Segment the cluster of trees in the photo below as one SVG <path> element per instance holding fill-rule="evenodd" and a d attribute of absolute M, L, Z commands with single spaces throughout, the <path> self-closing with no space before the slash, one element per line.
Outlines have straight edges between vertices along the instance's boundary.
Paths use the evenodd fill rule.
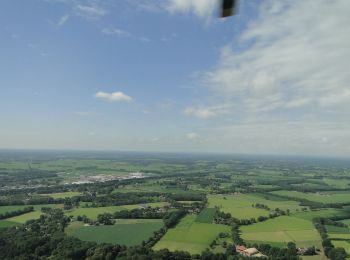
<path fill-rule="evenodd" d="M 58 176 L 55 172 L 45 171 L 46 170 L 33 169 L 29 168 L 31 169 L 23 170 L 8 170 L 4 169 L 0 171 L 0 186 L 16 185 L 31 184 L 39 184 L 47 179 L 54 178 Z"/>
<path fill-rule="evenodd" d="M 218 239 L 227 238 L 231 236 L 228 233 L 220 232 L 218 236 L 211 242 L 210 247 L 211 248 L 212 248 L 213 250 L 214 246 L 218 245 L 217 239 L 218 241 Z M 228 246 L 227 241 L 223 241 L 221 244 L 223 248 L 227 248 Z"/>
<path fill-rule="evenodd" d="M 201 201 L 205 202 L 207 201 L 206 194 L 199 193 L 195 193 L 187 192 L 186 193 L 182 193 L 168 194 L 166 195 L 167 199 L 178 201 Z"/>
<path fill-rule="evenodd" d="M 99 223 L 105 225 L 112 225 L 116 222 L 115 221 L 113 218 L 113 214 L 109 213 L 102 213 L 104 214 L 99 214 L 97 217 L 98 224 Z"/>
<path fill-rule="evenodd" d="M 239 219 L 232 217 L 230 213 L 226 213 L 222 212 L 217 209 L 214 218 L 215 223 L 219 224 L 230 225 L 233 223 L 235 223 L 239 225 L 248 225 L 256 223 L 265 221 L 270 218 L 274 218 L 283 215 L 289 214 L 289 213 L 288 209 L 287 212 L 282 210 L 277 209 L 276 208 L 274 212 L 270 213 L 268 217 L 266 216 L 259 216 L 258 218 L 244 219 Z"/>
<path fill-rule="evenodd" d="M 257 204 L 252 204 L 252 208 L 253 207 L 261 209 L 264 209 L 269 211 L 270 209 L 267 205 L 259 203 L 255 203 Z"/>
<path fill-rule="evenodd" d="M 108 213 L 99 214 L 97 218 L 97 222 L 93 221 L 85 216 L 78 216 L 77 219 L 79 221 L 83 221 L 86 223 L 97 225 L 101 224 L 104 225 L 113 225 L 116 221 L 113 219 L 124 218 L 126 219 L 131 218 L 144 218 L 163 219 L 165 227 L 168 228 L 175 226 L 179 221 L 186 213 L 185 209 L 176 210 L 178 211 L 164 212 L 157 212 L 157 208 L 154 209 L 150 208 L 140 209 L 126 210 L 118 211 L 112 214 Z"/>
<path fill-rule="evenodd" d="M 28 207 L 21 209 L 13 211 L 2 213 L 0 215 L 0 220 L 3 219 L 4 219 L 17 216 L 33 211 L 33 207 L 31 206 L 29 207 Z"/>
<path fill-rule="evenodd" d="M 245 244 L 243 240 L 241 239 L 240 234 L 239 225 L 237 223 L 233 223 L 229 226 L 231 227 L 231 231 L 233 242 L 238 245 L 243 245 Z"/>
<path fill-rule="evenodd" d="M 62 210 L 58 209 L 52 209 L 46 213 L 48 214 L 41 215 L 40 219 L 29 221 L 23 226 L 4 229 L 0 232 L 0 259 L 44 259 L 50 257 L 57 246 L 64 238 L 64 228 L 70 220 L 64 215 Z"/>
<path fill-rule="evenodd" d="M 347 228 L 348 226 L 348 225 L 342 222 L 335 221 L 335 219 L 339 219 L 336 217 L 332 218 L 334 219 L 326 219 L 328 218 L 322 219 L 322 223 L 325 225 L 332 225 L 334 226 Z M 340 219 L 344 219 L 343 215 L 342 217 L 339 218 Z"/>
<path fill-rule="evenodd" d="M 80 201 L 87 202 L 91 202 L 89 207 L 98 207 L 116 205 L 114 206 L 133 204 L 140 204 L 158 201 L 160 200 L 159 198 L 164 194 L 157 192 L 130 192 L 128 193 L 117 193 L 100 196 L 96 196 L 95 194 L 86 194 L 80 197 Z"/>
<path fill-rule="evenodd" d="M 251 244 L 247 246 L 252 247 L 254 247 L 264 254 L 269 256 L 270 259 L 286 259 L 293 260 L 300 259 L 298 255 L 298 252 L 295 243 L 291 242 L 287 243 L 287 248 L 280 248 L 272 246 L 268 244 Z"/>
<path fill-rule="evenodd" d="M 148 207 L 146 208 L 140 209 L 124 210 L 118 211 L 113 214 L 113 217 L 117 219 L 127 219 L 131 218 L 136 219 L 142 218 L 153 219 L 160 219 L 164 217 L 166 213 L 159 208 L 154 208 Z"/>
<path fill-rule="evenodd" d="M 73 208 L 74 207 L 79 207 L 79 200 L 80 202 L 79 197 L 74 197 L 70 198 L 68 197 L 64 199 L 64 210 L 69 210 Z"/>
<path fill-rule="evenodd" d="M 56 199 L 49 197 L 43 197 L 39 196 L 35 197 L 29 197 L 25 194 L 22 196 L 5 196 L 4 198 L 0 199 L 0 206 L 19 205 L 25 205 L 50 204 L 60 204 L 64 202 L 64 199 Z"/>
<path fill-rule="evenodd" d="M 345 248 L 335 248 L 331 241 L 328 237 L 327 231 L 324 224 L 328 224 L 333 222 L 332 220 L 323 218 L 314 218 L 313 221 L 315 227 L 318 231 L 320 234 L 322 241 L 322 245 L 324 249 L 325 255 L 332 260 L 341 260 L 346 259 L 347 255 L 345 250 L 343 249 Z"/>
<path fill-rule="evenodd" d="M 181 209 L 177 211 L 168 212 L 163 218 L 164 224 L 166 228 L 170 228 L 175 226 L 180 220 L 184 215 L 185 217 L 186 211 L 183 209 Z"/>
<path fill-rule="evenodd" d="M 44 208 L 45 213 L 37 220 L 33 220 L 18 228 L 7 228 L 0 232 L 0 259 L 45 259 L 49 258 L 54 260 L 67 259 L 85 259 L 89 260 L 116 259 L 175 259 L 228 259 L 223 256 L 217 258 L 213 258 L 211 253 L 203 253 L 203 258 L 196 256 L 195 258 L 186 252 L 170 252 L 166 250 L 155 252 L 150 249 L 162 236 L 166 231 L 166 227 L 155 232 L 153 236 L 147 241 L 143 242 L 141 246 L 132 247 L 128 247 L 117 245 L 103 244 L 99 245 L 92 242 L 85 242 L 72 237 L 67 237 L 64 233 L 64 229 L 69 222 L 69 218 L 64 215 L 62 210 L 56 209 Z M 165 218 L 166 226 L 169 227 L 176 224 L 180 217 L 184 216 L 184 212 L 179 211 L 169 213 Z"/>

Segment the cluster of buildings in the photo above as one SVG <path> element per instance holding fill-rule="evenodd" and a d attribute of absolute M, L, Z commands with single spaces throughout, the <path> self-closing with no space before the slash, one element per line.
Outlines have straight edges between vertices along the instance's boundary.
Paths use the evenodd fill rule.
<path fill-rule="evenodd" d="M 236 252 L 242 255 L 242 256 L 251 257 L 263 258 L 267 258 L 267 256 L 258 251 L 256 248 L 246 248 L 246 247 L 242 245 L 238 245 L 237 247 L 236 245 Z"/>
<path fill-rule="evenodd" d="M 144 174 L 141 172 L 133 172 L 135 173 L 130 173 L 127 175 L 120 176 L 118 175 L 107 175 L 103 174 L 91 176 L 88 176 L 82 175 L 79 180 L 72 182 L 72 184 L 84 184 L 100 182 L 104 182 L 118 180 L 137 179 L 145 178 Z"/>

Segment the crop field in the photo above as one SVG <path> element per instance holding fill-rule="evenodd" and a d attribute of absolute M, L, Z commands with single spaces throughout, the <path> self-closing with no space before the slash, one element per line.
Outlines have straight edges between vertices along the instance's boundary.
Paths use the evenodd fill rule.
<path fill-rule="evenodd" d="M 318 233 L 315 229 L 311 221 L 306 220 L 290 216 L 282 216 L 276 218 L 250 225 L 241 227 L 242 237 L 246 242 L 255 242 L 260 241 L 285 243 L 285 244 L 291 241 L 296 243 L 298 247 L 299 246 L 309 246 L 313 245 L 318 246 L 320 245 L 320 237 Z"/>
<path fill-rule="evenodd" d="M 273 194 L 280 195 L 293 198 L 293 197 L 297 198 L 304 199 L 315 202 L 324 203 L 344 203 L 349 202 L 350 194 L 349 192 L 329 193 L 331 192 L 309 193 L 294 191 L 288 191 L 284 190 L 282 191 L 276 191 L 270 192 Z"/>
<path fill-rule="evenodd" d="M 293 211 L 302 209 L 301 208 L 296 201 L 283 201 L 269 200 L 257 195 L 253 194 L 239 194 L 237 195 L 209 195 L 208 197 L 209 207 L 213 208 L 216 206 L 218 206 L 222 212 L 230 213 L 234 217 L 241 219 L 245 219 L 256 218 L 260 216 L 268 216 L 269 212 L 268 210 L 252 207 L 252 204 L 260 203 L 268 206 L 272 210 L 278 208 L 284 210 L 288 209 Z"/>
<path fill-rule="evenodd" d="M 163 225 L 163 220 L 141 220 L 139 219 L 134 221 L 130 220 L 125 221 L 121 220 L 117 221 L 115 225 L 88 226 L 84 226 L 82 223 L 76 222 L 72 227 L 68 227 L 67 234 L 71 235 L 85 241 L 93 241 L 99 243 L 110 243 L 124 245 L 128 246 L 139 245 L 144 241 L 149 239 L 153 234 L 153 232 L 159 230 Z"/>
<path fill-rule="evenodd" d="M 343 234 L 339 233 L 328 233 L 328 238 L 333 239 L 349 239 L 350 241 L 350 234 L 348 233 Z"/>
<path fill-rule="evenodd" d="M 302 218 L 303 219 L 310 220 L 310 221 L 314 218 L 319 217 L 324 218 L 337 217 L 344 216 L 344 217 L 349 215 L 349 213 L 343 210 L 337 209 L 321 209 L 317 210 L 312 210 L 304 212 L 301 212 L 293 214 L 294 217 Z"/>
<path fill-rule="evenodd" d="M 228 226 L 215 224 L 199 223 L 195 221 L 197 217 L 196 215 L 187 215 L 182 219 L 178 225 L 174 228 L 169 229 L 165 235 L 161 239 L 153 248 L 155 250 L 159 250 L 165 248 L 169 249 L 171 251 L 182 250 L 187 251 L 193 254 L 200 253 L 207 248 L 208 248 L 210 243 L 217 237 L 220 232 L 230 233 L 230 229 Z"/>
<path fill-rule="evenodd" d="M 334 233 L 345 234 L 349 234 L 350 237 L 350 229 L 345 227 L 341 227 L 329 225 L 326 225 L 326 229 L 328 233 Z"/>
<path fill-rule="evenodd" d="M 349 239 L 350 241 L 350 230 L 349 228 L 333 226 L 329 225 L 326 225 L 326 227 L 327 233 L 329 238 L 334 239 Z"/>
<path fill-rule="evenodd" d="M 74 216 L 74 217 L 86 215 L 88 218 L 92 219 L 96 219 L 99 214 L 106 213 L 113 213 L 117 211 L 126 210 L 136 209 L 137 208 L 141 208 L 140 204 L 136 204 L 132 205 L 112 206 L 105 207 L 87 208 L 80 207 L 67 211 L 65 211 L 65 214 L 69 216 Z M 169 204 L 166 202 L 157 202 L 153 203 L 149 203 L 143 204 L 142 205 L 152 207 L 162 207 Z"/>
<path fill-rule="evenodd" d="M 331 241 L 334 246 L 337 247 L 343 247 L 349 256 L 350 254 L 350 243 L 348 239 L 348 241 L 344 240 L 333 240 Z"/>
<path fill-rule="evenodd" d="M 198 216 L 197 216 L 195 221 L 197 222 L 204 223 L 212 223 L 215 215 L 215 209 L 213 208 L 206 208 L 202 210 Z"/>

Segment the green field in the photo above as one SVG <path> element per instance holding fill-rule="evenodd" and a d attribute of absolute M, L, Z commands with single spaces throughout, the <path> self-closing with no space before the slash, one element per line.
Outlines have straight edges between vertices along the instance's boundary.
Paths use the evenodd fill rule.
<path fill-rule="evenodd" d="M 347 180 L 343 179 L 335 179 L 325 178 L 324 177 L 323 182 L 333 187 L 338 188 L 349 188 L 350 186 L 349 187 L 350 182 L 347 178 Z"/>
<path fill-rule="evenodd" d="M 14 222 L 19 223 L 24 223 L 29 220 L 36 219 L 37 219 L 43 214 L 39 211 L 35 211 L 27 213 L 17 216 L 6 219 L 6 221 Z"/>
<path fill-rule="evenodd" d="M 326 225 L 326 229 L 328 233 L 333 233 L 346 234 L 350 234 L 350 230 L 349 228 L 334 226 L 330 225 Z"/>
<path fill-rule="evenodd" d="M 4 228 L 18 225 L 18 223 L 5 220 L 0 220 L 0 228 Z"/>
<path fill-rule="evenodd" d="M 340 247 L 344 248 L 348 255 L 350 255 L 350 243 L 349 241 L 341 240 L 333 240 L 331 241 L 334 246 L 336 247 Z"/>
<path fill-rule="evenodd" d="M 296 217 L 308 220 L 312 220 L 312 219 L 317 217 L 326 218 L 344 216 L 344 217 L 349 215 L 347 214 L 350 214 L 345 211 L 338 209 L 320 209 L 318 210 L 312 210 L 304 212 L 294 213 L 293 216 Z"/>
<path fill-rule="evenodd" d="M 215 209 L 213 208 L 204 208 L 197 217 L 195 221 L 197 222 L 204 223 L 213 223 L 214 218 L 215 214 Z"/>
<path fill-rule="evenodd" d="M 329 238 L 334 239 L 349 239 L 350 241 L 350 230 L 349 228 L 333 226 L 329 225 L 324 226 L 326 227 L 327 233 Z"/>
<path fill-rule="evenodd" d="M 230 229 L 228 226 L 215 224 L 200 223 L 195 221 L 197 217 L 196 215 L 187 215 L 182 219 L 178 225 L 174 228 L 169 229 L 165 235 L 161 239 L 153 248 L 154 250 L 158 250 L 166 248 L 172 251 L 180 250 L 187 251 L 193 254 L 200 253 L 204 250 L 209 247 L 209 245 L 217 236 L 221 232 L 225 232 L 230 233 Z"/>
<path fill-rule="evenodd" d="M 345 219 L 340 222 L 342 222 L 350 227 L 350 219 Z"/>
<path fill-rule="evenodd" d="M 93 241 L 99 243 L 110 243 L 124 245 L 128 246 L 139 245 L 144 241 L 148 240 L 153 234 L 153 232 L 159 230 L 163 225 L 163 220 L 148 220 L 144 219 L 144 220 L 139 219 L 137 220 L 121 220 L 117 221 L 115 225 L 97 226 L 84 226 L 81 222 L 76 222 L 72 225 L 67 228 L 66 233 L 73 236 L 85 241 Z"/>
<path fill-rule="evenodd" d="M 318 233 L 315 229 L 311 221 L 303 219 L 290 216 L 283 216 L 254 224 L 241 227 L 242 237 L 246 242 L 255 242 L 259 241 L 263 244 L 263 241 L 268 242 L 286 243 L 291 241 L 295 242 L 299 246 L 312 246 L 310 245 L 320 246 L 320 237 Z"/>
<path fill-rule="evenodd" d="M 142 208 L 140 204 L 135 204 L 133 205 L 112 206 L 105 207 L 89 208 L 83 208 L 81 207 L 72 209 L 72 210 L 65 211 L 65 214 L 69 216 L 73 216 L 75 217 L 84 215 L 91 219 L 96 219 L 99 214 L 106 213 L 113 213 L 117 211 L 125 210 L 129 210 L 138 208 Z M 156 202 L 154 203 L 150 203 L 142 204 L 143 206 L 156 207 L 162 207 L 168 205 L 168 203 L 164 202 Z"/>
<path fill-rule="evenodd" d="M 41 212 L 41 208 L 44 207 L 57 208 L 61 208 L 64 206 L 61 204 L 42 204 L 38 205 L 27 205 L 5 206 L 1 206 L 0 209 L 1 210 L 5 212 L 8 210 L 12 211 L 15 210 L 22 209 L 31 206 L 34 208 L 34 211 L 17 216 L 5 219 L 3 221 L 11 223 L 22 224 L 29 220 L 36 219 L 38 219 L 43 213 Z M 7 224 L 2 224 L 5 225 Z"/>
<path fill-rule="evenodd" d="M 15 211 L 28 207 L 29 206 L 23 205 L 14 205 L 12 206 L 0 206 L 0 214 L 4 214 L 3 213 Z"/>
<path fill-rule="evenodd" d="M 258 195 L 252 194 L 240 194 L 236 195 L 209 195 L 208 198 L 209 207 L 214 208 L 215 206 L 219 207 L 222 212 L 230 213 L 234 217 L 240 219 L 245 219 L 256 218 L 260 216 L 268 216 L 269 212 L 268 210 L 252 207 L 252 204 L 260 203 L 268 206 L 272 210 L 276 208 L 280 209 L 285 210 L 289 209 L 291 212 L 296 210 L 300 210 L 301 208 L 296 201 L 285 201 L 269 200 L 262 197 Z"/>
<path fill-rule="evenodd" d="M 318 255 L 310 256 L 302 256 L 302 260 L 328 260 L 328 258 L 324 255 L 323 251 L 322 254 Z"/>
<path fill-rule="evenodd" d="M 22 205 L 4 206 L 0 206 L 0 214 L 2 214 L 8 212 L 14 211 L 26 208 L 31 206 L 33 207 L 35 211 L 40 211 L 42 207 L 58 208 L 62 208 L 64 206 L 61 204 L 40 204 L 36 205 Z"/>
<path fill-rule="evenodd" d="M 328 233 L 328 237 L 331 239 L 349 239 L 350 241 L 350 234 L 348 233 L 343 233 L 345 234 L 339 233 Z"/>
<path fill-rule="evenodd" d="M 270 193 L 274 194 L 284 196 L 292 198 L 294 197 L 297 198 L 304 199 L 315 202 L 324 203 L 343 203 L 350 202 L 350 192 L 340 192 L 334 193 L 330 192 L 310 193 L 301 192 L 295 191 L 288 191 L 284 190 L 282 191 L 274 191 Z"/>

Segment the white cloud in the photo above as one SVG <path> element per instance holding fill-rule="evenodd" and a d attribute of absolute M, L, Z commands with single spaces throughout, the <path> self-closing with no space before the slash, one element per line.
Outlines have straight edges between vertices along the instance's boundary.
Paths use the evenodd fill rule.
<path fill-rule="evenodd" d="M 187 139 L 194 140 L 199 138 L 199 134 L 198 134 L 194 132 L 190 132 L 192 133 L 187 133 L 186 136 Z"/>
<path fill-rule="evenodd" d="M 167 1 L 161 0 L 127 0 L 127 2 L 138 9 L 138 10 L 143 11 L 154 12 L 158 12 L 162 11 L 165 7 L 165 2 Z"/>
<path fill-rule="evenodd" d="M 147 43 L 151 42 L 151 39 L 150 39 L 146 37 L 141 37 L 138 39 L 142 42 Z"/>
<path fill-rule="evenodd" d="M 207 18 L 211 16 L 214 11 L 218 11 L 218 1 L 216 0 L 168 0 L 166 9 L 172 13 L 178 12 L 183 13 L 193 13 L 199 17 L 203 18 Z"/>
<path fill-rule="evenodd" d="M 100 91 L 95 94 L 95 97 L 98 98 L 112 102 L 129 102 L 133 101 L 133 98 L 127 95 L 122 92 L 118 91 L 119 92 L 115 92 L 109 93 Z"/>
<path fill-rule="evenodd" d="M 106 11 L 101 7 L 96 5 L 84 5 L 80 4 L 76 6 L 76 10 L 78 15 L 83 16 L 87 18 L 90 18 L 95 19 L 103 16 L 106 15 Z"/>
<path fill-rule="evenodd" d="M 58 26 L 62 26 L 68 21 L 69 17 L 69 15 L 65 15 L 63 16 L 59 19 L 59 20 L 57 24 Z"/>
<path fill-rule="evenodd" d="M 350 34 L 347 26 L 350 22 L 350 1 L 342 0 L 329 2 L 325 0 L 315 1 L 264 1 L 259 12 L 258 18 L 253 21 L 234 44 L 223 48 L 217 68 L 208 72 L 204 78 L 210 89 L 228 103 L 235 103 L 242 111 L 247 112 L 263 113 L 283 109 L 288 110 L 297 108 L 330 109 L 344 108 L 345 105 L 350 110 L 350 94 L 349 89 L 350 75 L 346 68 L 350 67 Z M 237 45 L 240 50 L 236 51 Z"/>
<path fill-rule="evenodd" d="M 191 116 L 196 117 L 202 119 L 206 119 L 212 117 L 216 115 L 216 113 L 208 108 L 189 107 L 187 107 L 184 112 L 187 116 Z"/>
<path fill-rule="evenodd" d="M 104 28 L 102 31 L 102 33 L 109 35 L 115 35 L 121 37 L 128 37 L 132 35 L 130 33 L 120 29 L 116 28 Z"/>
<path fill-rule="evenodd" d="M 216 149 L 221 149 L 221 151 L 228 151 L 240 153 L 271 154 L 303 154 L 316 155 L 339 156 L 347 156 L 350 154 L 347 149 L 350 145 L 350 124 L 346 122 L 339 122 L 332 120 L 325 122 L 320 122 L 303 120 L 291 122 L 287 120 L 278 120 L 274 121 L 269 121 L 246 123 L 242 123 L 231 125 L 223 125 L 208 129 L 204 131 L 209 140 L 207 146 Z"/>

